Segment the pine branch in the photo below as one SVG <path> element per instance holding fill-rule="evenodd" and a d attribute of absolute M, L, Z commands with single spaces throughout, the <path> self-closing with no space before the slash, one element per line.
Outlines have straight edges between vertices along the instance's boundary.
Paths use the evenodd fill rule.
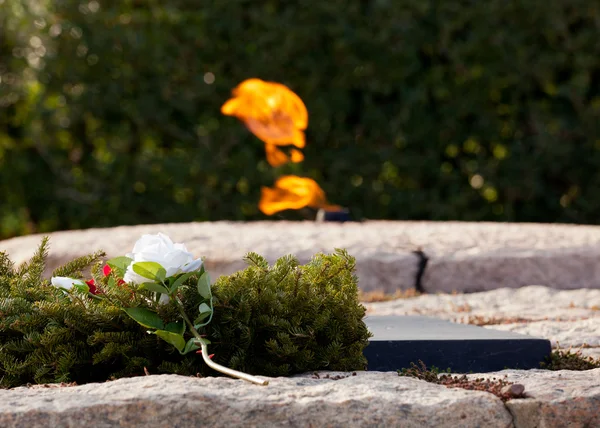
<path fill-rule="evenodd" d="M 252 266 L 263 269 L 263 270 L 267 270 L 269 267 L 267 260 L 263 257 L 258 254 L 253 252 L 248 252 L 250 253 L 246 254 L 243 260 L 251 266 Z"/>
<path fill-rule="evenodd" d="M 94 263 L 98 262 L 105 256 L 105 252 L 99 251 L 93 254 L 84 256 L 77 258 L 58 268 L 53 271 L 52 276 L 54 277 L 58 276 L 67 277 L 71 277 L 80 278 L 84 270 Z"/>
<path fill-rule="evenodd" d="M 20 266 L 16 273 L 16 277 L 20 277 L 28 284 L 32 284 L 39 281 L 43 274 L 45 267 L 45 262 L 48 254 L 49 246 L 49 237 L 46 236 L 42 238 L 40 245 L 30 260 Z"/>

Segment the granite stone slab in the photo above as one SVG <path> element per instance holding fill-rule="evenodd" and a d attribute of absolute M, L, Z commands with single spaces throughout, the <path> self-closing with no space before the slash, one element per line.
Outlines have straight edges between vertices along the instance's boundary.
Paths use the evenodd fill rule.
<path fill-rule="evenodd" d="M 356 257 L 360 288 L 365 291 L 376 290 L 392 293 L 397 290 L 418 287 L 427 292 L 474 292 L 506 287 L 515 288 L 535 284 L 561 289 L 600 288 L 600 227 L 583 225 L 497 223 L 375 221 L 353 222 L 299 222 L 281 221 L 235 222 L 209 222 L 127 226 L 50 233 L 51 249 L 47 273 L 76 257 L 104 248 L 109 258 L 127 253 L 142 234 L 164 232 L 176 242 L 184 242 L 197 257 L 206 257 L 206 266 L 212 277 L 232 273 L 245 267 L 242 257 L 249 251 L 259 252 L 271 261 L 284 255 L 295 254 L 303 264 L 318 252 L 331 252 L 336 248 L 344 248 Z M 30 259 L 43 235 L 29 235 L 0 242 L 0 251 L 6 251 L 17 264 Z"/>
<path fill-rule="evenodd" d="M 415 297 L 384 302 L 366 303 L 367 316 L 401 315 L 419 315 L 452 321 L 456 323 L 479 325 L 490 330 L 509 331 L 550 340 L 553 348 L 559 347 L 563 349 L 584 347 L 582 352 L 593 357 L 600 357 L 600 289 L 559 290 L 541 286 L 528 286 L 515 289 L 505 288 L 476 293 L 456 294 L 428 294 Z"/>

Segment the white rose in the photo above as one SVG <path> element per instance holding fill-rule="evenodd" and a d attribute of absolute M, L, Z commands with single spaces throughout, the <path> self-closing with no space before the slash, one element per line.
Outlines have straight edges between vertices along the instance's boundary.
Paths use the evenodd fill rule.
<path fill-rule="evenodd" d="M 126 255 L 134 261 L 128 267 L 124 277 L 124 281 L 130 283 L 140 284 L 148 281 L 148 279 L 141 276 L 133 271 L 133 264 L 136 262 L 155 262 L 161 265 L 166 271 L 166 276 L 170 277 L 177 274 L 190 272 L 198 270 L 202 265 L 202 260 L 198 259 L 194 260 L 193 256 L 187 249 L 184 244 L 174 244 L 169 237 L 159 232 L 157 235 L 143 235 L 136 243 L 132 252 Z"/>
<path fill-rule="evenodd" d="M 76 286 L 85 286 L 84 282 L 80 280 L 67 277 L 51 277 L 51 284 L 56 287 L 62 289 L 69 290 Z"/>

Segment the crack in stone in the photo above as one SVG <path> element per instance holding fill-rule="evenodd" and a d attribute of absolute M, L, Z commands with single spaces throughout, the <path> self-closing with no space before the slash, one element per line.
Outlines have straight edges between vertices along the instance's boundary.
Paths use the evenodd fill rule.
<path fill-rule="evenodd" d="M 504 407 L 508 412 L 511 418 L 511 423 L 507 426 L 513 428 L 517 428 L 517 426 L 516 422 L 517 418 L 515 414 L 511 408 L 507 404 L 507 402 L 503 402 Z"/>
<path fill-rule="evenodd" d="M 415 276 L 415 282 L 414 286 L 416 290 L 420 293 L 426 293 L 426 292 L 423 286 L 422 279 L 425 272 L 426 268 L 429 258 L 422 249 L 418 249 L 411 252 L 418 257 L 418 268 L 417 272 Z"/>

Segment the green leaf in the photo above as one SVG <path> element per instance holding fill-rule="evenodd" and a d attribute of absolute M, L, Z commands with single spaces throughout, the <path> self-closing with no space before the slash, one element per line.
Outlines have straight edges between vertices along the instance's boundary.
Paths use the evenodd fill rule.
<path fill-rule="evenodd" d="M 199 305 L 199 311 L 201 315 L 204 314 L 209 314 L 213 311 L 212 310 L 206 303 L 203 303 Z"/>
<path fill-rule="evenodd" d="M 153 282 L 148 282 L 141 284 L 139 287 L 140 290 L 146 290 L 159 293 L 168 294 L 169 294 L 168 290 L 163 286 L 157 283 Z"/>
<path fill-rule="evenodd" d="M 194 327 L 197 329 L 202 327 L 209 323 L 210 319 L 206 322 L 202 323 L 202 321 L 209 317 L 213 317 L 212 316 L 213 309 L 206 304 L 207 303 L 203 303 L 199 305 L 199 310 L 200 314 L 196 318 L 194 321 L 195 323 Z"/>
<path fill-rule="evenodd" d="M 204 272 L 199 278 L 197 286 L 199 294 L 204 298 L 207 299 L 211 297 L 211 293 L 210 278 L 208 273 Z"/>
<path fill-rule="evenodd" d="M 120 276 L 124 275 L 129 265 L 131 264 L 133 260 L 132 259 L 127 257 L 121 256 L 122 257 L 118 257 L 108 260 L 106 263 L 113 269 L 119 271 Z"/>
<path fill-rule="evenodd" d="M 142 276 L 142 277 L 161 282 L 166 278 L 166 271 L 159 263 L 153 262 L 135 262 L 132 266 L 134 272 Z"/>
<path fill-rule="evenodd" d="M 207 318 L 210 314 L 203 314 L 199 316 L 194 320 L 195 324 L 194 323 L 194 328 L 199 329 L 204 326 L 208 324 L 206 323 L 202 323 L 203 320 Z"/>
<path fill-rule="evenodd" d="M 179 321 L 175 322 L 171 322 L 167 324 L 166 323 L 165 330 L 168 331 L 182 335 L 184 334 L 186 329 L 183 321 Z"/>
<path fill-rule="evenodd" d="M 177 278 L 175 282 L 170 286 L 171 293 L 174 293 L 177 289 L 179 287 L 189 278 L 197 272 L 190 272 L 184 274 Z"/>
<path fill-rule="evenodd" d="M 190 352 L 200 349 L 200 345 L 197 344 L 197 339 L 195 338 L 190 338 L 186 344 L 184 350 L 180 353 L 184 355 Z"/>
<path fill-rule="evenodd" d="M 200 314 L 194 321 L 195 323 L 194 328 L 198 329 L 206 325 L 206 323 L 202 323 L 202 321 L 210 316 L 210 313 L 203 313 L 205 314 Z"/>
<path fill-rule="evenodd" d="M 89 293 L 89 287 L 88 285 L 84 283 L 74 282 L 72 287 L 82 293 L 86 293 L 85 294 Z"/>
<path fill-rule="evenodd" d="M 170 331 L 162 330 L 158 330 L 153 333 L 172 345 L 181 353 L 184 349 L 186 347 L 186 343 L 182 335 Z"/>
<path fill-rule="evenodd" d="M 148 328 L 153 328 L 161 331 L 164 327 L 164 323 L 157 313 L 151 311 L 145 308 L 137 307 L 132 308 L 127 308 L 123 310 L 133 319 L 141 325 Z"/>

